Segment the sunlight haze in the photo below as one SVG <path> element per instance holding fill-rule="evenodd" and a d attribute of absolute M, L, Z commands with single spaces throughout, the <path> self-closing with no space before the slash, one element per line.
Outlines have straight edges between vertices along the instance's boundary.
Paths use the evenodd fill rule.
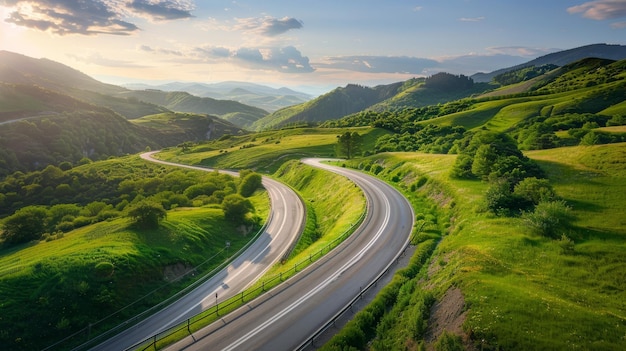
<path fill-rule="evenodd" d="M 140 0 L 131 1 L 101 0 L 82 1 L 80 7 L 63 0 L 1 0 L 0 5 L 0 49 L 61 62 L 105 82 L 117 84 L 192 81 L 207 83 L 225 81 L 248 81 L 278 86 L 301 87 L 315 93 L 350 83 L 369 85 L 385 84 L 418 76 L 427 76 L 441 71 L 469 75 L 479 72 L 487 72 L 525 62 L 548 53 L 595 43 L 626 44 L 626 1 L 609 0 L 589 1 L 447 1 L 262 1 L 174 1 Z"/>

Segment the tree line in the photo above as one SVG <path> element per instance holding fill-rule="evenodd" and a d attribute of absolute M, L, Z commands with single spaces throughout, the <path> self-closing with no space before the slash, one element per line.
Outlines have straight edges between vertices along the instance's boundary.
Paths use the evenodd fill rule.
<path fill-rule="evenodd" d="M 226 217 L 233 221 L 246 222 L 247 214 L 255 210 L 248 198 L 261 186 L 262 176 L 249 170 L 241 170 L 239 178 L 216 172 L 203 172 L 162 166 L 147 163 L 136 157 L 125 157 L 75 167 L 61 164 L 65 170 L 58 166 L 49 165 L 41 171 L 15 172 L 0 182 L 0 216 L 5 217 L 2 221 L 0 238 L 7 244 L 16 244 L 33 240 L 58 238 L 70 230 L 111 218 L 129 216 L 137 226 L 148 227 L 158 225 L 158 221 L 163 218 L 168 210 L 178 207 L 202 206 L 212 204 L 222 206 Z"/>

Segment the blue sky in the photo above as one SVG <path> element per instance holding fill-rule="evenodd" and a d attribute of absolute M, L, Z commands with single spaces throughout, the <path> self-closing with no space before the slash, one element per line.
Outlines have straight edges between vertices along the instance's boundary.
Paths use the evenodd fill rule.
<path fill-rule="evenodd" d="M 300 88 L 312 92 L 320 92 L 349 83 L 372 85 L 399 81 L 418 76 L 427 76 L 441 71 L 470 75 L 480 71 L 487 72 L 524 62 L 547 53 L 595 43 L 626 44 L 626 0 L 529 0 L 449 0 L 387 1 L 355 0 L 277 1 L 241 0 L 235 1 L 141 0 L 0 0 L 0 49 L 59 61 L 103 81 L 114 83 L 183 81 L 214 82 L 234 80 Z"/>

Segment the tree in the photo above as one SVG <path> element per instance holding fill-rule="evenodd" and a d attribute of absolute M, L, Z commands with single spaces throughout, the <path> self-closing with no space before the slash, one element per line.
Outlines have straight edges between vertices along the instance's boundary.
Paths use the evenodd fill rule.
<path fill-rule="evenodd" d="M 247 197 L 251 196 L 256 190 L 261 187 L 262 183 L 262 176 L 257 173 L 250 173 L 241 179 L 241 182 L 239 188 L 239 192 L 242 196 Z"/>
<path fill-rule="evenodd" d="M 48 221 L 48 213 L 45 208 L 38 206 L 28 206 L 20 209 L 5 220 L 3 228 L 4 230 L 3 237 L 6 242 L 10 244 L 17 244 L 39 239 L 46 230 L 46 226 Z"/>
<path fill-rule="evenodd" d="M 560 200 L 561 201 L 541 201 L 532 212 L 526 212 L 523 214 L 523 218 L 528 227 L 535 233 L 544 236 L 554 238 L 558 238 L 561 231 L 567 227 L 573 218 L 571 213 L 571 209 L 564 201 Z"/>
<path fill-rule="evenodd" d="M 337 137 L 338 139 L 337 150 L 338 148 L 338 154 L 342 154 L 346 156 L 347 160 L 351 158 L 360 151 L 363 143 L 361 136 L 356 132 L 347 132 Z"/>
<path fill-rule="evenodd" d="M 254 211 L 254 207 L 250 201 L 239 194 L 231 194 L 226 196 L 225 196 L 222 202 L 222 209 L 223 209 L 225 218 L 231 221 L 236 223 L 245 222 L 245 218 L 247 213 Z"/>
<path fill-rule="evenodd" d="M 514 194 L 536 205 L 543 201 L 552 201 L 556 199 L 556 195 L 552 187 L 547 179 L 539 179 L 535 177 L 528 177 L 519 182 L 514 189 Z"/>
<path fill-rule="evenodd" d="M 471 170 L 473 174 L 483 179 L 487 179 L 488 175 L 491 173 L 493 165 L 498 157 L 496 150 L 492 145 L 488 144 L 484 144 L 479 147 L 476 152 L 474 156 L 472 165 Z"/>
<path fill-rule="evenodd" d="M 131 208 L 128 213 L 129 217 L 133 220 L 135 224 L 142 228 L 148 229 L 158 227 L 159 221 L 166 217 L 167 213 L 163 206 L 159 203 L 147 200 L 145 200 L 140 202 Z"/>

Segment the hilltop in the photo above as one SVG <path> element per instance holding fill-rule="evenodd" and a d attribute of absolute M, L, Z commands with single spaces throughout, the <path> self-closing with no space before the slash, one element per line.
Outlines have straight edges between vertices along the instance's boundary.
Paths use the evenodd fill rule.
<path fill-rule="evenodd" d="M 513 67 L 501 69 L 488 74 L 476 74 L 471 76 L 472 85 L 465 85 L 461 75 L 456 77 L 457 85 L 448 85 L 446 89 L 433 89 L 426 84 L 427 80 L 437 76 L 454 76 L 443 72 L 424 78 L 415 78 L 400 82 L 372 87 L 353 85 L 335 89 L 330 92 L 308 102 L 282 109 L 266 116 L 253 124 L 252 128 L 257 131 L 288 126 L 301 125 L 314 125 L 328 121 L 342 118 L 355 113 L 371 111 L 379 112 L 386 111 L 398 111 L 409 108 L 417 108 L 440 104 L 474 96 L 509 85 L 509 83 L 503 84 L 493 81 L 493 77 L 522 69 L 549 65 L 556 66 L 563 66 L 590 57 L 618 60 L 626 59 L 626 46 L 620 45 L 595 44 L 549 54 Z M 529 86 L 514 91 L 517 93 L 528 90 Z"/>
<path fill-rule="evenodd" d="M 584 46 L 561 51 L 545 55 L 522 64 L 511 67 L 501 69 L 488 73 L 478 73 L 471 76 L 476 82 L 489 82 L 497 75 L 522 68 L 533 66 L 552 65 L 561 66 L 586 58 L 599 58 L 613 60 L 619 60 L 626 59 L 626 46 L 622 45 L 596 44 L 593 44 Z"/>
<path fill-rule="evenodd" d="M 133 90 L 160 90 L 168 92 L 185 92 L 200 97 L 207 97 L 222 100 L 231 100 L 272 112 L 285 107 L 298 104 L 303 103 L 311 99 L 311 95 L 283 87 L 278 89 L 263 85 L 244 82 L 228 81 L 226 82 L 214 83 L 210 84 L 193 82 L 176 82 L 158 85 L 138 84 L 125 84 L 124 86 Z"/>
<path fill-rule="evenodd" d="M 267 114 L 264 110 L 233 101 L 198 97 L 185 93 L 171 94 L 154 91 L 150 93 L 130 90 L 125 88 L 100 82 L 74 69 L 60 63 L 45 59 L 37 59 L 6 51 L 0 51 L 0 82 L 9 84 L 28 85 L 34 85 L 96 105 L 106 107 L 129 119 L 138 118 L 144 116 L 168 111 L 197 113 L 214 115 L 237 121 L 255 120 Z"/>

